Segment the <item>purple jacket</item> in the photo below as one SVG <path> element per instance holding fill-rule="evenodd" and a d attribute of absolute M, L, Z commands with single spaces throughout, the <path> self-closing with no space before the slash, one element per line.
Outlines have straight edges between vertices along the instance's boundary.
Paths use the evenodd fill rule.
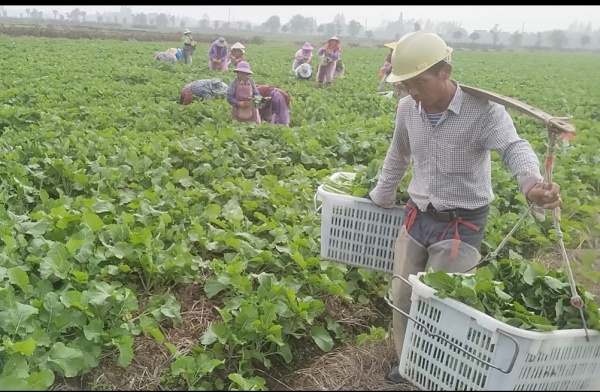
<path fill-rule="evenodd" d="M 227 60 L 228 50 L 227 46 L 223 46 L 221 47 L 217 46 L 217 41 L 216 41 L 212 43 L 208 53 L 209 58 L 217 58 L 222 60 L 225 61 Z"/>
<path fill-rule="evenodd" d="M 331 52 L 330 56 L 333 61 L 335 61 L 339 59 L 340 55 L 340 51 L 338 50 Z M 324 48 L 320 48 L 317 52 L 318 57 L 319 56 L 321 56 L 324 54 L 325 50 Z"/>

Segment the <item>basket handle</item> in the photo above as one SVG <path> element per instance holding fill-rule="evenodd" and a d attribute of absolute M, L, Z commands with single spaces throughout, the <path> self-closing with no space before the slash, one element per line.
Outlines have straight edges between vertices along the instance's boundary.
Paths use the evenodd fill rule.
<path fill-rule="evenodd" d="M 405 278 L 394 274 L 388 283 L 387 295 L 384 298 L 387 304 L 394 310 L 400 313 L 415 323 L 425 331 L 428 335 L 445 341 L 453 346 L 464 354 L 482 363 L 503 373 L 507 374 L 511 372 L 513 368 L 520 350 L 518 341 L 512 336 L 506 333 L 501 330 L 497 330 L 497 332 L 512 340 L 515 345 L 515 352 L 506 370 L 500 368 L 500 367 L 482 359 L 467 351 L 445 337 L 431 331 L 425 324 L 414 318 L 397 307 L 392 302 L 388 297 L 393 279 L 397 278 L 412 287 L 413 285 Z"/>
<path fill-rule="evenodd" d="M 315 213 L 319 213 L 320 209 L 321 211 L 322 204 L 318 206 L 317 205 L 318 196 L 318 192 L 316 192 L 313 199 L 314 203 L 314 207 Z"/>

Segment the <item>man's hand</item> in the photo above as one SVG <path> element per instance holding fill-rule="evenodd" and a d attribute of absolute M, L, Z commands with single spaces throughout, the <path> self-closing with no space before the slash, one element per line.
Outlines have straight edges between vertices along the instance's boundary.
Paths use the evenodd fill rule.
<path fill-rule="evenodd" d="M 554 182 L 550 184 L 538 184 L 531 188 L 527 194 L 527 199 L 531 202 L 546 209 L 554 209 L 562 206 L 562 200 L 559 194 L 560 186 Z"/>

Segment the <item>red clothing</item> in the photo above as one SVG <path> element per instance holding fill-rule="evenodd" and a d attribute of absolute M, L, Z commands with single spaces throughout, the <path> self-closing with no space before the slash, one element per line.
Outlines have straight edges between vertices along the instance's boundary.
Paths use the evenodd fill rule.
<path fill-rule="evenodd" d="M 260 95 L 264 97 L 269 95 L 273 91 L 279 91 L 283 96 L 287 105 L 289 106 L 291 101 L 291 99 L 290 95 L 286 92 L 273 86 L 265 85 L 257 85 L 256 87 Z"/>

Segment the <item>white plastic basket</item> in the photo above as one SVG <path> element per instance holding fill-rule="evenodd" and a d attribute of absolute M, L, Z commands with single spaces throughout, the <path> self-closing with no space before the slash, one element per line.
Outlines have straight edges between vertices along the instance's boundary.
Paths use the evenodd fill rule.
<path fill-rule="evenodd" d="M 400 372 L 407 380 L 423 390 L 528 390 L 532 391 L 569 390 L 600 390 L 600 331 L 588 330 L 589 341 L 586 340 L 586 330 L 580 329 L 540 332 L 520 329 L 499 321 L 465 304 L 450 298 L 441 299 L 434 295 L 436 290 L 420 282 L 418 278 L 422 274 L 410 275 L 408 280 L 412 286 L 412 303 L 399 366 Z M 466 355 L 462 350 L 472 353 Z"/>
<path fill-rule="evenodd" d="M 315 195 L 315 211 L 321 210 L 321 258 L 343 263 L 348 265 L 365 268 L 386 273 L 393 273 L 394 248 L 398 233 L 403 221 L 404 207 L 398 206 L 390 209 L 382 208 L 369 199 L 350 196 L 325 191 L 320 185 Z M 334 180 L 342 174 L 340 171 L 330 177 Z M 353 178 L 356 174 L 344 172 L 343 174 Z M 322 202 L 317 208 L 317 200 Z"/>

